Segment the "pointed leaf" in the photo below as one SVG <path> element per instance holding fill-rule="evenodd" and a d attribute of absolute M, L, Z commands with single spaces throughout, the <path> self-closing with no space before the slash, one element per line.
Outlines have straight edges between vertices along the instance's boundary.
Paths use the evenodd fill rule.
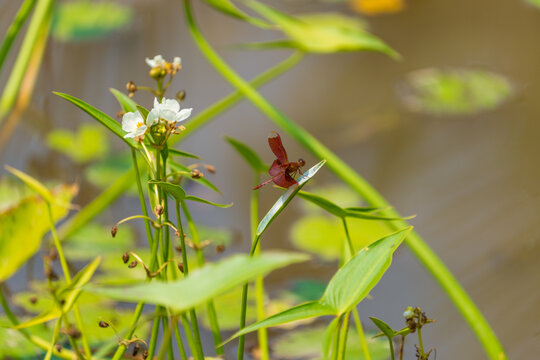
<path fill-rule="evenodd" d="M 180 202 L 186 199 L 186 193 L 183 188 L 178 185 L 166 182 L 156 181 L 152 181 L 152 180 L 148 183 L 158 185 L 163 190 L 172 196 L 176 201 Z"/>
<path fill-rule="evenodd" d="M 142 106 L 137 104 L 136 107 L 137 109 L 140 113 L 145 120 L 148 116 L 149 112 L 146 108 Z"/>
<path fill-rule="evenodd" d="M 110 88 L 111 93 L 113 94 L 122 108 L 125 112 L 133 112 L 137 111 L 137 104 L 128 96 L 116 89 L 112 88 Z"/>
<path fill-rule="evenodd" d="M 388 338 L 391 340 L 395 335 L 396 332 L 386 323 L 383 321 L 375 317 L 369 317 L 372 321 L 386 336 Z"/>
<path fill-rule="evenodd" d="M 52 195 L 48 189 L 43 184 L 33 177 L 23 172 L 8 165 L 5 165 L 5 169 L 7 170 L 17 177 L 22 181 L 29 187 L 40 195 L 47 203 L 52 204 L 54 200 Z"/>
<path fill-rule="evenodd" d="M 132 286 L 118 287 L 87 286 L 88 291 L 122 301 L 135 302 L 143 301 L 150 304 L 156 304 L 165 306 L 179 312 L 195 307 L 238 286 L 276 269 L 295 263 L 304 261 L 308 259 L 306 255 L 297 253 L 267 252 L 255 257 L 250 257 L 246 255 L 234 255 L 224 260 L 207 265 L 192 272 L 185 279 L 167 283 L 157 281 L 147 282 Z"/>
<path fill-rule="evenodd" d="M 301 189 L 320 169 L 324 165 L 326 161 L 322 160 L 303 174 L 297 179 L 298 184 L 292 186 L 282 195 L 265 216 L 261 221 L 258 226 L 257 231 L 257 236 L 261 236 L 266 229 L 279 214 L 288 204 L 292 199 Z"/>
<path fill-rule="evenodd" d="M 178 149 L 169 148 L 168 150 L 170 155 L 178 156 L 196 159 L 200 159 L 201 158 L 196 155 L 188 152 L 177 150 Z"/>
<path fill-rule="evenodd" d="M 233 138 L 229 137 L 225 137 L 225 139 L 245 160 L 252 168 L 254 171 L 266 173 L 268 171 L 268 167 L 261 159 L 256 152 L 249 147 L 245 144 Z"/>
<path fill-rule="evenodd" d="M 244 328 L 236 333 L 225 342 L 228 342 L 237 337 L 244 335 L 262 328 L 266 328 L 295 321 L 309 318 L 335 314 L 335 310 L 330 307 L 317 301 L 313 301 L 302 304 L 296 306 L 277 314 L 271 316 L 265 319 Z"/>
<path fill-rule="evenodd" d="M 137 144 L 133 139 L 129 138 L 124 138 L 125 133 L 122 129 L 120 124 L 108 115 L 94 107 L 81 100 L 70 95 L 58 92 L 52 92 L 61 97 L 75 105 L 113 132 L 116 135 L 130 146 L 137 149 Z"/>
<path fill-rule="evenodd" d="M 299 191 L 298 196 L 320 207 L 334 215 L 338 217 L 344 217 L 346 214 L 344 209 L 329 200 L 318 195 L 303 191 Z"/>
<path fill-rule="evenodd" d="M 345 216 L 348 217 L 358 218 L 362 219 L 373 220 L 384 220 L 388 221 L 399 220 L 408 220 L 415 217 L 415 215 L 402 218 L 396 217 L 389 217 L 381 215 L 376 215 L 368 213 L 361 211 L 345 211 Z"/>
<path fill-rule="evenodd" d="M 234 203 L 226 204 L 221 204 L 215 203 L 205 199 L 200 198 L 195 196 L 189 195 L 188 194 L 185 198 L 185 200 L 193 201 L 202 203 L 213 206 L 218 207 L 224 208 L 228 208 L 232 206 L 233 204 Z"/>
<path fill-rule="evenodd" d="M 251 0 L 247 2 L 251 8 L 263 16 L 269 21 L 278 25 L 281 29 L 300 50 L 319 53 L 330 53 L 342 51 L 357 51 L 364 50 L 381 52 L 395 58 L 400 56 L 392 49 L 381 40 L 365 31 L 359 27 L 352 27 L 349 22 L 327 22 L 304 20 L 287 15 L 257 1 Z"/>
<path fill-rule="evenodd" d="M 391 263 L 392 255 L 407 235 L 411 228 L 409 227 L 385 237 L 372 244 L 368 247 L 361 250 L 338 271 L 330 281 L 321 301 L 321 302 L 330 306 L 340 315 L 348 311 L 366 297 L 379 281 Z"/>
<path fill-rule="evenodd" d="M 236 7 L 231 1 L 227 0 L 205 0 L 205 2 L 219 11 L 227 15 L 250 23 L 253 25 L 258 26 L 264 28 L 268 28 L 270 25 L 257 18 L 254 18 L 250 16 Z"/>

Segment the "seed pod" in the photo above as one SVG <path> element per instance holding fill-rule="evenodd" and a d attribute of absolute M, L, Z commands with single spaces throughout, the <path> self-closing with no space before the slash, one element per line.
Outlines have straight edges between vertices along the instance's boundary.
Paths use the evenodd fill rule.
<path fill-rule="evenodd" d="M 99 321 L 98 325 L 99 325 L 100 328 L 108 328 L 110 326 L 109 323 L 108 323 L 104 321 Z"/>
<path fill-rule="evenodd" d="M 33 295 L 35 296 L 31 296 L 29 300 L 31 304 L 36 304 L 38 300 L 37 296 Z"/>
<path fill-rule="evenodd" d="M 74 339 L 79 339 L 81 336 L 81 332 L 77 329 L 73 327 L 71 327 L 67 330 L 66 334 Z"/>
<path fill-rule="evenodd" d="M 178 263 L 178 268 L 183 274 L 184 272 L 184 267 L 183 263 Z"/>
<path fill-rule="evenodd" d="M 181 253 L 182 251 L 182 247 L 179 245 L 175 247 L 175 251 L 176 250 Z"/>
<path fill-rule="evenodd" d="M 177 92 L 176 97 L 179 101 L 183 101 L 185 99 L 186 95 L 186 94 L 185 90 L 181 90 Z"/>
<path fill-rule="evenodd" d="M 124 264 L 127 264 L 130 258 L 130 257 L 129 253 L 125 252 L 122 256 L 122 261 L 123 259 Z"/>
<path fill-rule="evenodd" d="M 133 93 L 137 91 L 137 87 L 133 81 L 129 81 L 126 85 L 126 89 L 129 93 Z"/>
<path fill-rule="evenodd" d="M 111 230 L 111 234 L 113 238 L 115 237 L 118 231 L 118 227 L 116 225 L 112 227 Z"/>
<path fill-rule="evenodd" d="M 143 353 L 143 359 L 147 360 L 145 359 L 147 359 L 149 354 L 148 351 L 149 350 L 145 350 Z"/>
<path fill-rule="evenodd" d="M 218 254 L 223 252 L 225 249 L 225 245 L 221 244 L 220 244 L 216 246 L 216 251 Z"/>
<path fill-rule="evenodd" d="M 61 344 L 56 344 L 55 347 L 55 351 L 59 353 L 62 351 L 62 347 Z"/>
<path fill-rule="evenodd" d="M 140 349 L 140 347 L 139 343 L 135 343 L 132 354 L 133 357 L 136 357 Z"/>
<path fill-rule="evenodd" d="M 199 179 L 203 177 L 203 173 L 199 170 L 197 169 L 193 169 L 191 172 L 191 177 L 194 179 Z"/>
<path fill-rule="evenodd" d="M 214 166 L 212 165 L 206 164 L 205 167 L 208 172 L 212 174 L 215 174 L 216 172 L 216 170 Z"/>
<path fill-rule="evenodd" d="M 160 216 L 164 213 L 164 209 L 162 205 L 156 205 L 154 209 L 154 211 L 155 215 L 159 217 Z"/>
<path fill-rule="evenodd" d="M 129 269 L 130 267 L 130 269 L 134 268 L 138 265 L 138 261 L 135 260 L 131 262 L 128 266 Z"/>

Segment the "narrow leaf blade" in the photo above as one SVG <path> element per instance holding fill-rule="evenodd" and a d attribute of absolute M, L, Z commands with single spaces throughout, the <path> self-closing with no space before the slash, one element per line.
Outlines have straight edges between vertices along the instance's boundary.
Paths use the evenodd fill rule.
<path fill-rule="evenodd" d="M 185 198 L 185 200 L 193 201 L 202 203 L 213 206 L 217 207 L 226 208 L 233 206 L 233 203 L 227 204 L 221 204 L 217 203 L 201 198 L 191 195 L 187 195 Z"/>
<path fill-rule="evenodd" d="M 304 174 L 297 179 L 298 185 L 292 186 L 280 197 L 269 211 L 261 221 L 258 226 L 257 231 L 257 236 L 261 236 L 262 234 L 277 216 L 279 215 L 292 199 L 301 189 L 320 169 L 327 161 L 323 160 L 317 164 L 304 173 Z"/>
<path fill-rule="evenodd" d="M 116 89 L 112 88 L 110 88 L 111 93 L 113 94 L 122 108 L 125 112 L 136 112 L 137 110 L 137 104 L 128 96 Z"/>
<path fill-rule="evenodd" d="M 336 216 L 340 217 L 344 217 L 346 214 L 345 210 L 340 207 L 336 204 L 318 195 L 303 191 L 299 191 L 298 196 L 318 206 Z"/>
<path fill-rule="evenodd" d="M 43 184 L 33 177 L 23 172 L 8 165 L 5 165 L 6 170 L 7 170 L 17 177 L 33 190 L 37 192 L 47 203 L 52 204 L 54 200 L 52 195 L 50 191 Z"/>
<path fill-rule="evenodd" d="M 149 181 L 150 184 L 155 184 L 161 188 L 173 197 L 174 197 L 176 201 L 180 202 L 186 199 L 186 193 L 183 188 L 178 185 L 166 182 L 158 181 Z"/>
<path fill-rule="evenodd" d="M 178 156 L 196 159 L 201 159 L 197 155 L 187 152 L 179 150 L 173 148 L 169 148 L 168 150 L 170 155 Z"/>
<path fill-rule="evenodd" d="M 387 338 L 392 339 L 396 333 L 388 324 L 381 320 L 375 317 L 369 317 L 376 326 L 385 334 Z"/>

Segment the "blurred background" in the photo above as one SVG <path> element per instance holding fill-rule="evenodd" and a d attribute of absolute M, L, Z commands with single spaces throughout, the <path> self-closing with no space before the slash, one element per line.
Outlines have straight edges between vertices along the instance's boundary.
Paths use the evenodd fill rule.
<path fill-rule="evenodd" d="M 288 13 L 336 12 L 363 20 L 368 28 L 403 56 L 400 62 L 372 52 L 308 55 L 295 67 L 261 89 L 262 93 L 276 106 L 327 145 L 368 180 L 404 215 L 417 214 L 411 223 L 454 273 L 494 328 L 511 359 L 532 359 L 539 354 L 540 254 L 539 246 L 540 182 L 540 121 L 540 7 L 537 1 L 353 0 L 349 1 L 278 0 L 270 4 Z M 69 13 L 56 17 L 32 97 L 18 121 L 1 123 L 0 161 L 49 182 L 79 182 L 80 192 L 74 203 L 84 206 L 130 165 L 115 155 L 125 148 L 119 139 L 94 134 L 94 119 L 51 93 L 57 91 L 71 94 L 114 116 L 120 109 L 108 88 L 124 89 L 129 79 L 142 86 L 151 84 L 144 58 L 162 54 L 167 60 L 180 55 L 183 67 L 171 88 L 172 94 L 184 88 L 187 95 L 182 106 L 194 108 L 194 115 L 233 90 L 207 62 L 194 45 L 185 26 L 180 0 L 128 0 L 113 2 L 120 7 L 96 15 Z M 195 221 L 207 226 L 227 230 L 232 238 L 229 253 L 249 249 L 248 210 L 252 181 L 251 170 L 222 138 L 226 134 L 249 144 L 269 163 L 273 158 L 265 140 L 269 131 L 278 129 L 245 100 L 189 137 L 180 148 L 199 155 L 218 170 L 211 178 L 224 194 L 223 199 L 199 186 L 192 190 L 216 201 L 234 202 L 234 208 L 218 211 L 202 206 L 194 208 Z M 425 330 L 425 344 L 437 348 L 437 359 L 485 359 L 482 348 L 454 306 L 406 247 L 401 248 L 381 283 L 359 307 L 363 320 L 372 315 L 383 319 L 395 328 L 404 326 L 402 312 L 407 305 L 419 306 L 437 321 Z M 198 1 L 194 8 L 203 33 L 241 76 L 248 80 L 286 58 L 292 51 L 250 51 L 232 46 L 241 43 L 281 38 L 279 32 L 265 31 L 225 16 Z M 316 227 L 329 220 L 296 202 L 288 208 L 263 238 L 262 249 L 295 248 L 323 254 L 326 234 Z M 309 263 L 272 274 L 268 281 L 271 296 L 298 279 L 327 281 L 336 270 L 335 258 L 319 256 Z M 128 195 L 115 202 L 98 220 L 107 227 L 123 217 L 140 212 L 137 197 Z M 336 202 L 356 200 L 327 169 L 315 178 L 313 188 L 335 195 Z M 19 1 L 1 0 L 0 33 L 6 32 L 19 6 Z M 282 133 L 283 142 L 291 158 L 303 157 L 310 166 L 317 160 Z M 83 135 L 67 145 L 58 128 L 79 134 L 86 125 L 92 150 L 84 154 Z M 261 190 L 261 214 L 269 208 L 280 192 L 269 186 Z M 25 269 L 8 283 L 14 291 L 24 290 Z M 16 56 L 9 56 L 0 77 L 0 85 L 5 84 Z M 139 91 L 133 99 L 150 108 L 152 97 Z M 363 230 L 377 225 L 358 223 L 355 231 L 361 236 Z M 407 358 L 414 359 L 411 342 Z M 273 330 L 276 339 L 284 330 Z M 314 234 L 301 238 L 310 228 Z"/>

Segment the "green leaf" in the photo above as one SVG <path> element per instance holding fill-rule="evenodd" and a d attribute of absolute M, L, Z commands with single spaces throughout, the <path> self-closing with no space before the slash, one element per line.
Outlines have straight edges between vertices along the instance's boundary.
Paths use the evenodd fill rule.
<path fill-rule="evenodd" d="M 111 93 L 113 94 L 122 108 L 124 112 L 136 112 L 137 110 L 137 104 L 128 96 L 116 89 L 112 88 L 110 88 Z"/>
<path fill-rule="evenodd" d="M 136 107 L 137 109 L 143 117 L 145 120 L 148 116 L 149 112 L 146 108 L 142 106 L 137 104 Z"/>
<path fill-rule="evenodd" d="M 205 2 L 219 11 L 227 15 L 250 23 L 253 25 L 258 26 L 264 28 L 268 28 L 270 25 L 261 20 L 250 16 L 236 7 L 231 1 L 227 0 L 204 0 Z"/>
<path fill-rule="evenodd" d="M 525 0 L 526 2 L 539 9 L 540 9 L 540 0 Z"/>
<path fill-rule="evenodd" d="M 387 338 L 391 340 L 395 335 L 396 332 L 386 323 L 383 321 L 375 317 L 369 317 L 376 326 L 384 333 Z"/>
<path fill-rule="evenodd" d="M 217 193 L 221 195 L 222 195 L 221 191 L 209 180 L 205 177 L 201 177 L 197 179 L 192 178 L 191 175 L 191 169 L 184 165 L 170 160 L 167 162 L 171 170 L 183 173 L 184 177 L 188 179 L 196 182 L 211 189 Z"/>
<path fill-rule="evenodd" d="M 291 42 L 282 44 L 292 46 L 303 51 L 319 53 L 330 53 L 342 51 L 358 51 L 363 50 L 380 52 L 395 58 L 399 58 L 399 54 L 392 49 L 381 40 L 363 30 L 360 26 L 354 27 L 351 20 L 345 22 L 333 21 L 317 21 L 307 18 L 302 19 L 294 17 L 278 11 L 268 6 L 258 2 L 251 0 L 247 2 L 251 8 L 263 16 L 269 21 L 279 26 L 282 31 L 289 37 Z"/>
<path fill-rule="evenodd" d="M 146 303 L 166 306 L 176 311 L 181 312 L 204 303 L 209 300 L 270 271 L 295 263 L 304 261 L 308 259 L 306 255 L 295 253 L 273 252 L 267 252 L 255 257 L 250 257 L 246 255 L 235 255 L 213 264 L 208 264 L 203 267 L 192 272 L 185 279 L 167 283 L 157 281 L 144 283 L 132 286 L 120 287 L 109 287 L 87 286 L 88 291 L 118 300 L 133 302 L 143 301 Z"/>
<path fill-rule="evenodd" d="M 282 195 L 265 216 L 261 221 L 258 226 L 257 231 L 257 236 L 261 236 L 266 229 L 288 204 L 292 199 L 301 189 L 320 169 L 324 165 L 326 161 L 322 160 L 303 174 L 297 179 L 298 184 L 292 186 Z"/>
<path fill-rule="evenodd" d="M 268 172 L 269 167 L 263 162 L 256 152 L 249 147 L 245 144 L 233 138 L 229 137 L 225 137 L 225 139 L 245 160 L 252 168 L 255 171 L 264 173 Z"/>
<path fill-rule="evenodd" d="M 85 123 L 81 125 L 76 133 L 63 129 L 55 129 L 47 134 L 47 144 L 53 149 L 60 152 L 74 160 L 75 162 L 80 164 L 103 158 L 108 153 L 109 145 L 107 139 L 107 135 L 105 131 L 100 125 Z"/>
<path fill-rule="evenodd" d="M 343 209 L 334 203 L 318 195 L 303 191 L 299 191 L 298 196 L 318 206 L 334 215 L 338 217 L 345 217 L 347 212 Z"/>
<path fill-rule="evenodd" d="M 122 130 L 121 125 L 112 118 L 106 114 L 102 112 L 96 108 L 86 103 L 85 102 L 70 95 L 58 92 L 52 92 L 70 102 L 81 109 L 110 130 L 121 139 L 133 148 L 137 148 L 137 143 L 133 139 L 129 138 L 124 138 L 125 132 Z"/>
<path fill-rule="evenodd" d="M 407 75 L 407 79 L 402 88 L 401 99 L 405 106 L 412 111 L 437 115 L 460 115 L 473 114 L 492 109 L 504 102 L 513 92 L 512 84 L 503 76 L 488 71 L 463 69 L 447 69 L 430 68 L 415 71 Z"/>
<path fill-rule="evenodd" d="M 88 41 L 104 37 L 112 32 L 125 27 L 131 23 L 133 16 L 133 10 L 128 6 L 111 1 L 103 1 L 95 2 L 84 0 L 78 0 L 74 1 L 60 3 L 55 14 L 53 26 L 53 35 L 57 40 L 66 41 Z"/>
<path fill-rule="evenodd" d="M 20 7 L 12 22 L 7 31 L 1 46 L 0 51 L 0 71 L 2 68 L 5 60 L 7 56 L 16 37 L 23 26 L 25 22 L 36 2 L 36 0 L 25 0 Z"/>
<path fill-rule="evenodd" d="M 61 308 L 56 304 L 50 309 L 34 318 L 20 324 L 14 327 L 16 329 L 22 329 L 34 326 L 58 318 L 63 314 L 69 313 L 82 291 L 81 287 L 88 283 L 99 266 L 101 260 L 100 256 L 91 263 L 81 270 L 73 279 L 72 283 L 59 291 L 57 295 L 58 298 L 63 304 Z"/>
<path fill-rule="evenodd" d="M 282 312 L 271 316 L 265 319 L 244 328 L 236 333 L 225 342 L 228 342 L 239 336 L 244 335 L 262 328 L 270 327 L 295 321 L 309 318 L 335 314 L 335 311 L 329 306 L 318 301 L 313 301 L 298 305 Z"/>
<path fill-rule="evenodd" d="M 223 204 L 215 203 L 211 201 L 194 196 L 190 195 L 185 196 L 185 200 L 193 201 L 202 203 L 213 206 L 218 207 L 224 208 L 228 208 L 232 206 L 233 204 L 234 203 L 227 204 Z"/>
<path fill-rule="evenodd" d="M 340 317 L 335 317 L 330 324 L 329 324 L 324 332 L 323 340 L 322 345 L 322 358 L 326 360 L 327 359 L 329 359 L 331 353 L 331 349 L 334 336 L 340 322 Z"/>
<path fill-rule="evenodd" d="M 5 165 L 6 170 L 7 170 L 17 177 L 22 181 L 29 187 L 40 195 L 47 203 L 51 204 L 55 201 L 51 193 L 43 184 L 33 177 L 23 172 L 8 165 Z"/>
<path fill-rule="evenodd" d="M 186 199 L 186 193 L 183 188 L 178 185 L 167 182 L 157 181 L 150 180 L 149 183 L 158 185 L 163 190 L 173 197 L 176 201 L 180 202 Z"/>
<path fill-rule="evenodd" d="M 170 155 L 177 156 L 186 157 L 188 158 L 199 159 L 201 158 L 196 155 L 188 152 L 177 150 L 178 149 L 169 148 L 168 150 Z"/>
<path fill-rule="evenodd" d="M 377 241 L 368 247 L 361 250 L 344 265 L 333 277 L 330 281 L 321 302 L 336 310 L 336 313 L 340 315 L 348 311 L 366 297 L 372 289 L 379 281 L 391 263 L 393 253 L 405 238 L 411 228 L 406 228 Z"/>
<path fill-rule="evenodd" d="M 33 195 L 24 198 L 17 204 L 0 212 L 0 282 L 4 281 L 12 275 L 33 255 L 39 250 L 42 237 L 50 228 L 47 205 L 40 197 Z M 52 196 L 56 199 L 51 206 L 54 222 L 58 221 L 66 216 L 69 211 L 64 204 L 69 204 L 71 200 L 77 191 L 76 187 L 68 186 L 62 186 L 52 190 Z"/>

